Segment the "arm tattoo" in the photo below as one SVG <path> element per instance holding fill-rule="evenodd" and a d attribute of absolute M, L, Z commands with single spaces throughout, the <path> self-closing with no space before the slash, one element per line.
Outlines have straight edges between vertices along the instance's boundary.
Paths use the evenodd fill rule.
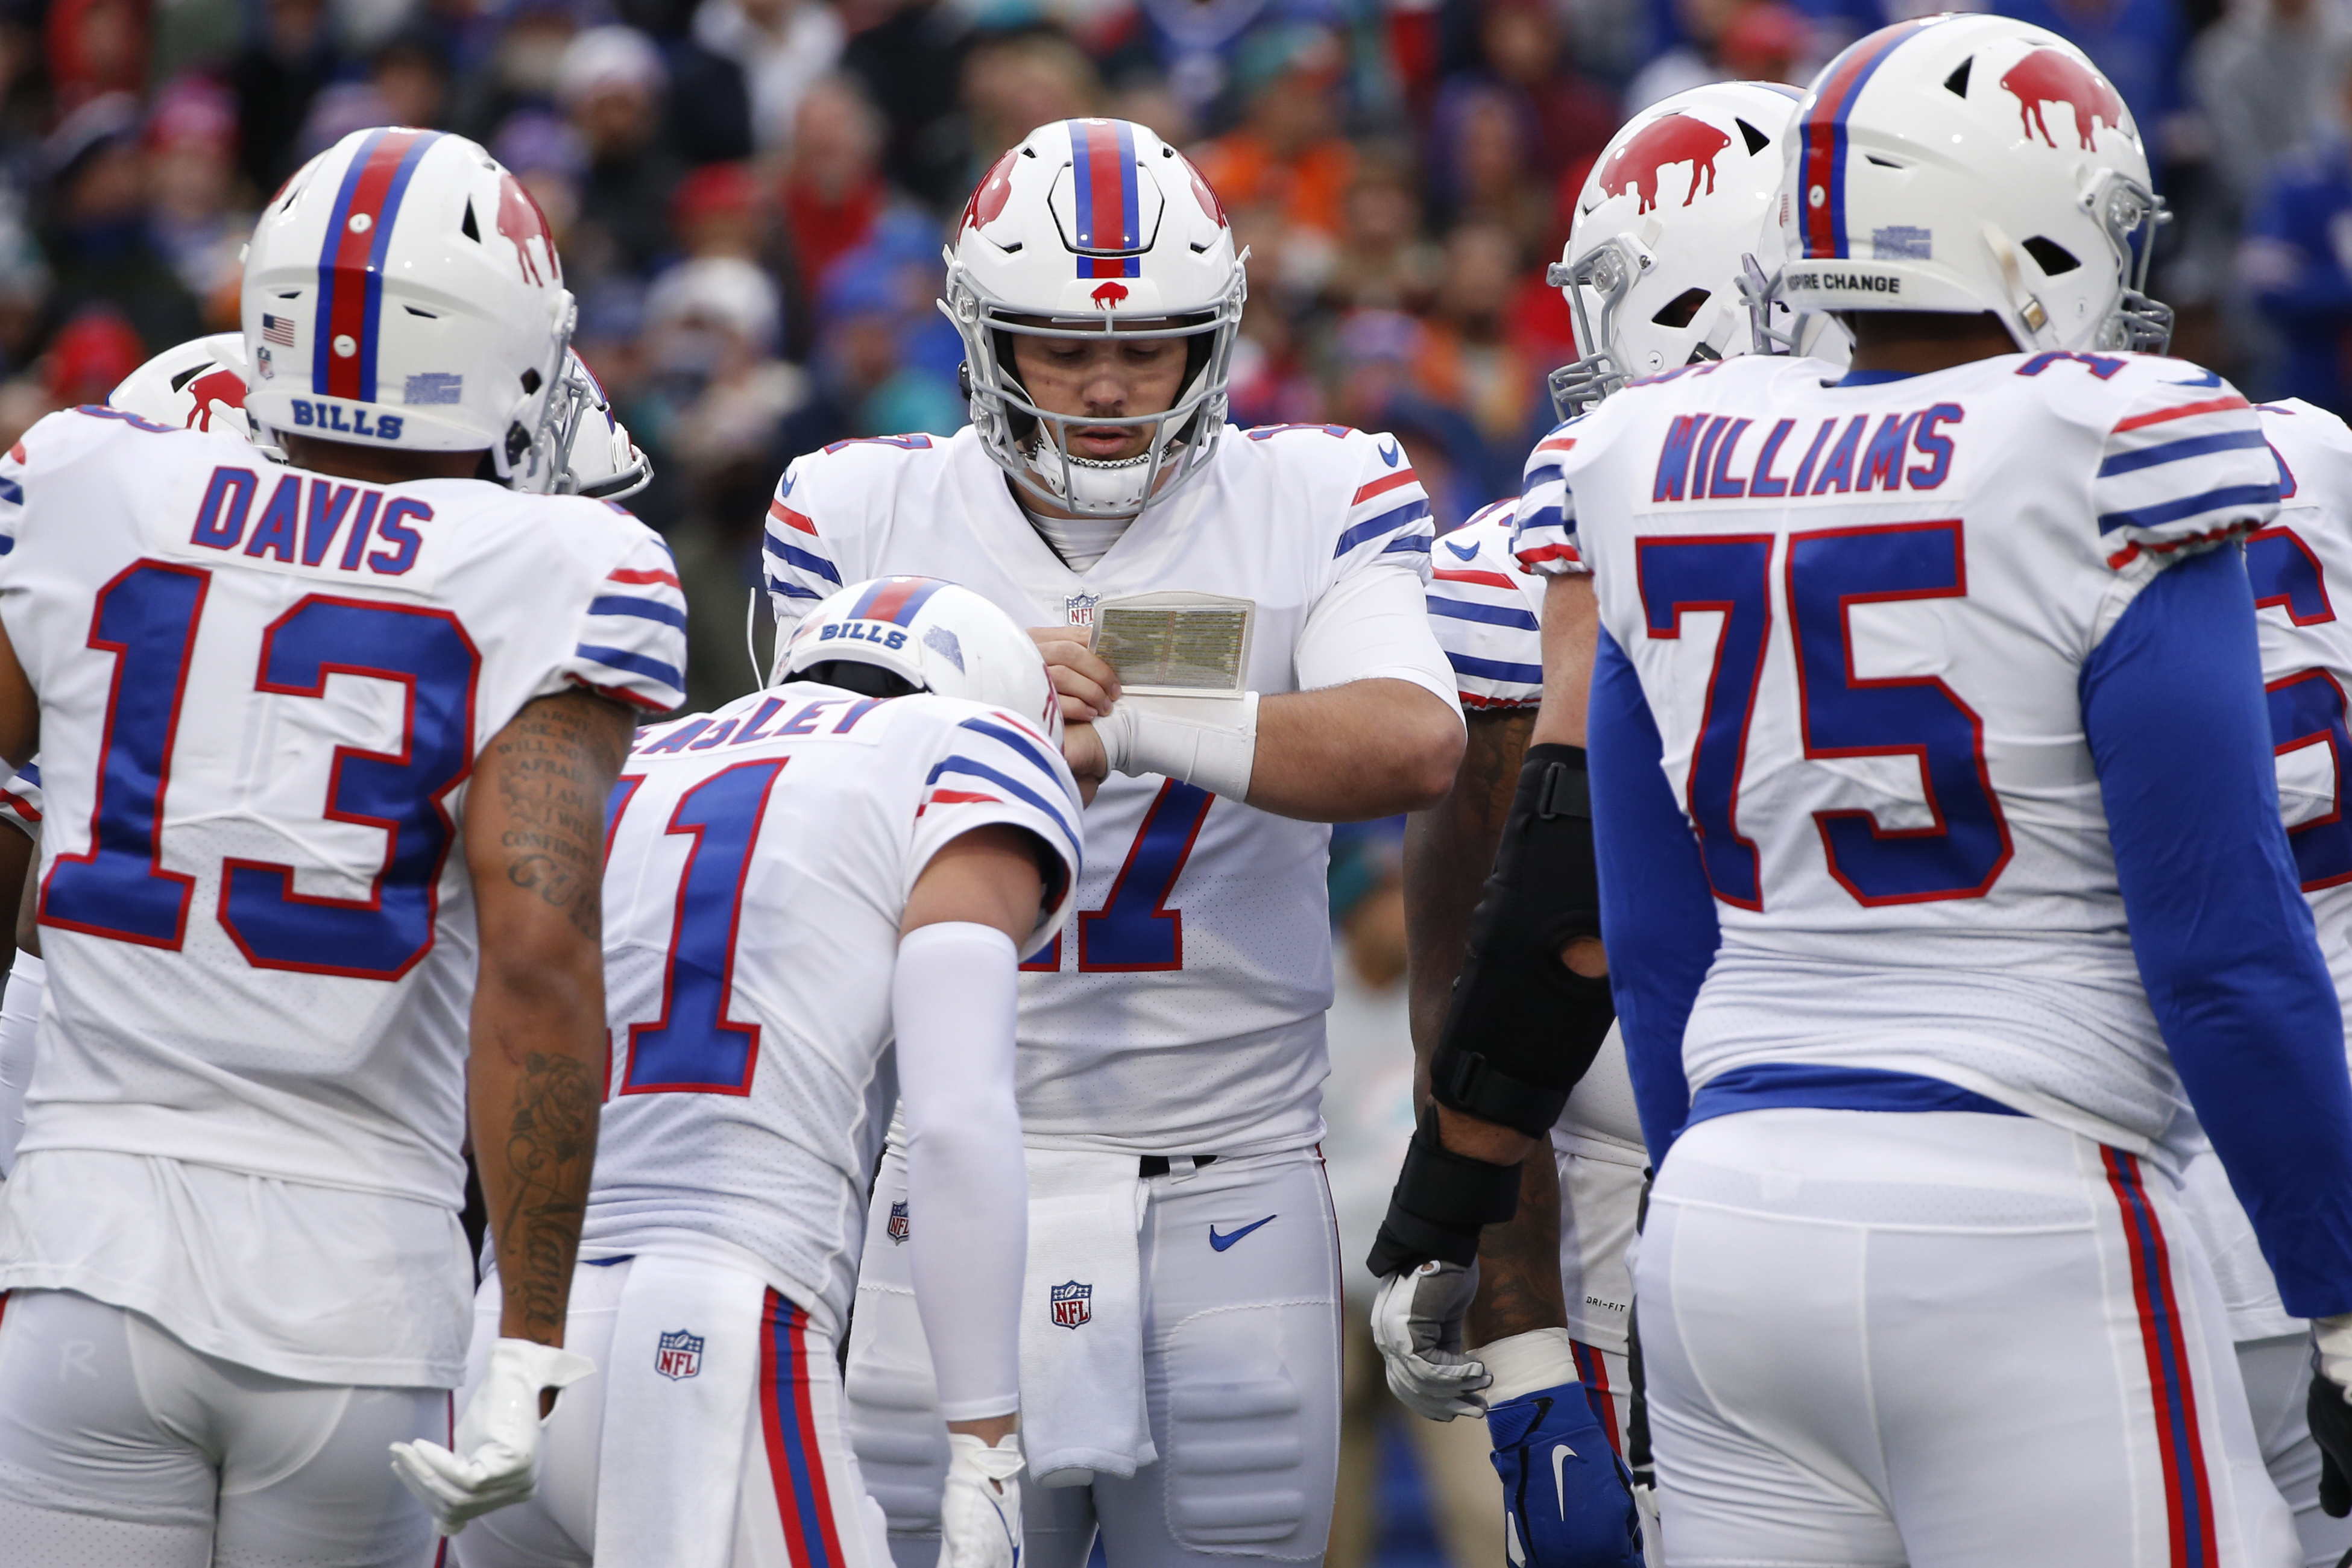
<path fill-rule="evenodd" d="M 515 1091 L 506 1145 L 509 1194 L 499 1236 L 502 1277 L 509 1300 L 519 1304 L 527 1328 L 547 1337 L 561 1333 L 564 1325 L 564 1302 L 576 1255 L 596 1140 L 600 1087 L 579 1061 L 559 1054 L 528 1051 Z"/>
<path fill-rule="evenodd" d="M 592 938 L 601 936 L 601 884 L 605 792 L 627 753 L 628 717 L 608 700 L 582 692 L 535 699 L 500 733 L 490 748 L 505 824 L 500 838 L 508 880 L 565 914 L 575 928 Z"/>
<path fill-rule="evenodd" d="M 1476 1343 L 1483 1343 L 1538 1329 L 1562 1326 L 1566 1321 L 1560 1268 L 1559 1191 L 1549 1142 L 1541 1140 L 1524 1163 L 1517 1213 L 1510 1222 L 1485 1227 L 1479 1245 L 1479 1289 L 1467 1323 Z"/>
<path fill-rule="evenodd" d="M 1407 904 L 1411 1018 L 1419 1079 L 1424 1079 L 1468 944 L 1472 915 L 1494 861 L 1535 721 L 1533 709 L 1477 712 L 1470 716 L 1467 747 L 1454 787 L 1439 805 L 1409 819 L 1404 863 L 1404 889 Z M 1426 1084 L 1422 1082 L 1418 1097 L 1426 1098 Z"/>

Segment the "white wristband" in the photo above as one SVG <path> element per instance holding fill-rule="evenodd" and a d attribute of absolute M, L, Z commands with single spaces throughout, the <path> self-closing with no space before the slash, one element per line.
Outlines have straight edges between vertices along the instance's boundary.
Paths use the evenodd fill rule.
<path fill-rule="evenodd" d="M 1569 1332 L 1563 1328 L 1547 1328 L 1508 1336 L 1475 1349 L 1472 1354 L 1486 1366 L 1492 1379 L 1484 1395 L 1488 1408 L 1528 1394 L 1579 1381 Z"/>
<path fill-rule="evenodd" d="M 2348 1403 L 2352 1401 L 2352 1313 L 2311 1321 L 2318 1372 L 2344 1394 Z"/>
<path fill-rule="evenodd" d="M 1259 694 L 1250 691 L 1236 696 L 1123 696 L 1096 727 L 1112 771 L 1131 775 L 1160 773 L 1236 801 L 1246 800 L 1254 764 Z"/>

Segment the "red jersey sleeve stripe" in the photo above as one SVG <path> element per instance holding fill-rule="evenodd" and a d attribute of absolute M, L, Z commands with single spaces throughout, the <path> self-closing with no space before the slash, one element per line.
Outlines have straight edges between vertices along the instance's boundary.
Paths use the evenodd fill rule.
<path fill-rule="evenodd" d="M 2242 397 L 2231 396 L 2155 410 L 2126 419 L 2115 427 L 2114 434 L 2119 434 L 2180 418 L 2244 409 L 2250 407 Z"/>
<path fill-rule="evenodd" d="M 1396 488 L 1417 482 L 1415 472 L 1409 467 L 1366 484 L 1356 491 L 1351 501 L 1350 506 L 1360 505 Z"/>
<path fill-rule="evenodd" d="M 627 585 L 663 585 L 682 590 L 682 583 L 674 573 L 660 570 L 630 569 L 610 572 L 606 580 Z"/>
<path fill-rule="evenodd" d="M 1552 437 L 1538 443 L 1533 450 L 1537 453 L 1552 452 L 1565 452 L 1572 450 L 1577 443 L 1574 437 Z"/>
<path fill-rule="evenodd" d="M 768 515 L 774 520 L 814 537 L 817 531 L 811 518 L 785 506 L 781 500 L 772 501 Z"/>
<path fill-rule="evenodd" d="M 1472 583 L 1509 590 L 1517 591 L 1519 585 L 1510 578 L 1498 572 L 1442 569 L 1433 571 L 1433 576 L 1437 580 Z"/>

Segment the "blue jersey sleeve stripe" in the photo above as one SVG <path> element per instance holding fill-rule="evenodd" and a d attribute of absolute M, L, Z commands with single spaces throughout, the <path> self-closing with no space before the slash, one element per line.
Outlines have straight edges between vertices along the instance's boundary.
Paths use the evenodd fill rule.
<path fill-rule="evenodd" d="M 1540 666 L 1490 659 L 1447 650 L 1446 656 L 1450 664 L 1458 674 L 1482 679 L 1541 686 L 1542 674 Z"/>
<path fill-rule="evenodd" d="M 2222 451 L 2261 447 L 2267 444 L 2260 429 L 2236 430 L 2181 439 L 2137 450 L 2114 454 L 2104 460 L 2098 471 L 2098 477 L 2107 477 Z"/>
<path fill-rule="evenodd" d="M 619 615 L 641 618 L 668 625 L 682 631 L 686 628 L 687 617 L 683 611 L 659 601 L 625 595 L 605 595 L 593 600 L 588 612 L 591 616 Z"/>
<path fill-rule="evenodd" d="M 1074 852 L 1080 841 L 1073 826 L 1059 810 L 1041 793 L 1007 773 L 969 758 L 951 756 L 936 764 L 924 781 L 927 789 L 943 775 L 954 773 L 986 779 L 1004 789 L 1045 815 L 1055 823 Z"/>
<path fill-rule="evenodd" d="M 1540 630 L 1537 617 L 1524 609 L 1480 604 L 1432 594 L 1427 599 L 1427 608 L 1432 614 L 1507 627 L 1520 631 L 1535 632 Z"/>
<path fill-rule="evenodd" d="M 1339 536 L 1332 558 L 1339 559 L 1363 543 L 1429 517 L 1430 507 L 1426 499 L 1417 499 L 1349 528 Z"/>
<path fill-rule="evenodd" d="M 2274 506 L 2279 498 L 2276 481 L 2265 484 L 2231 486 L 2144 507 L 2104 514 L 2097 520 L 2102 535 L 2121 528 L 2151 528 L 2235 507 L 2258 507 Z"/>
<path fill-rule="evenodd" d="M 1411 553 L 1426 554 L 1431 550 L 1432 538 L 1430 535 L 1414 533 L 1399 537 L 1390 541 L 1379 553 L 1383 555 L 1391 553 Z"/>
<path fill-rule="evenodd" d="M 1055 770 L 1050 758 L 1027 737 L 1016 731 L 984 719 L 970 719 L 961 722 L 959 727 L 990 737 L 1017 753 L 1040 772 L 1050 779 L 1055 777 Z"/>
<path fill-rule="evenodd" d="M 844 584 L 836 568 L 824 558 L 769 536 L 778 554 L 788 563 L 822 578 L 838 587 Z"/>
<path fill-rule="evenodd" d="M 576 648 L 577 656 L 612 668 L 641 675 L 658 682 L 674 691 L 683 691 L 683 674 L 677 666 L 640 653 L 605 646 L 583 643 Z"/>
<path fill-rule="evenodd" d="M 767 585 L 771 591 L 791 598 L 819 601 L 825 596 L 783 578 L 770 574 L 767 579 Z"/>
<path fill-rule="evenodd" d="M 17 770 L 16 777 L 27 784 L 37 787 L 40 785 L 40 776 L 37 761 L 27 763 Z"/>

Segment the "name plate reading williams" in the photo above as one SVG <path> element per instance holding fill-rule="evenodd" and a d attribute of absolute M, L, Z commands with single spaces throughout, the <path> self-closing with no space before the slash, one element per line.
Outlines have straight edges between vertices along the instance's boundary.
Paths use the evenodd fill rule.
<path fill-rule="evenodd" d="M 1247 690 L 1248 656 L 1255 608 L 1251 600 L 1183 591 L 1165 591 L 1103 601 L 1097 607 L 1094 650 L 1118 671 L 1124 692 L 1145 695 L 1232 696 Z"/>

